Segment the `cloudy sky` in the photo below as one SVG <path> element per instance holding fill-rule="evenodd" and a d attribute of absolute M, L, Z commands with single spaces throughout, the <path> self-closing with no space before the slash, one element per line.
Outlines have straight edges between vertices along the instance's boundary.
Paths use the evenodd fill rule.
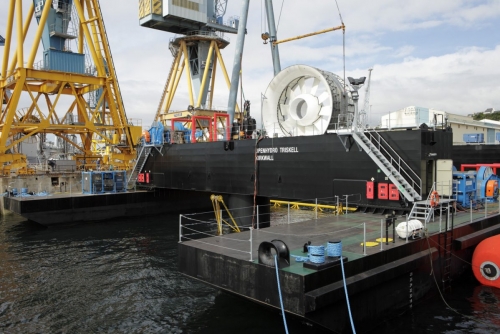
<path fill-rule="evenodd" d="M 346 27 L 345 66 L 346 76 L 367 76 L 369 68 L 373 68 L 370 99 L 372 124 L 377 124 L 382 114 L 413 105 L 438 109 L 459 114 L 467 114 L 491 108 L 500 110 L 500 0 L 380 0 L 374 1 L 352 0 L 337 0 Z M 153 120 L 172 61 L 168 43 L 173 34 L 138 26 L 138 0 L 102 0 L 100 1 L 127 114 L 130 118 L 140 118 L 146 127 Z M 263 20 L 263 0 L 251 0 L 243 60 L 243 89 L 246 98 L 252 101 L 252 113 L 256 119 L 260 119 L 260 94 L 264 93 L 273 75 L 270 47 L 262 43 L 261 33 L 266 31 Z M 335 0 L 274 0 L 274 8 L 278 30 L 278 40 L 341 25 Z M 306 64 L 343 76 L 342 32 L 337 31 L 280 45 L 282 68 L 296 64 Z M 189 104 L 185 87 L 181 86 L 174 101 L 173 109 L 183 109 Z M 217 86 L 215 106 L 227 107 L 228 91 L 223 84 Z M 0 35 L 5 35 L 7 0 L 0 0 Z M 234 43 L 222 51 L 226 66 L 230 74 L 234 56 Z M 241 0 L 228 0 L 227 17 L 240 15 Z M 235 43 L 237 35 L 226 35 Z M 29 0 L 23 0 L 27 7 Z"/>

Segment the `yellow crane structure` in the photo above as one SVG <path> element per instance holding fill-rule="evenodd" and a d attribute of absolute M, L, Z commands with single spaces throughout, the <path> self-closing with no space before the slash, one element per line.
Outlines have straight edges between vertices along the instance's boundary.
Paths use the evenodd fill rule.
<path fill-rule="evenodd" d="M 130 169 L 136 156 L 135 147 L 141 135 L 142 127 L 130 124 L 127 119 L 98 0 L 32 0 L 28 10 L 23 12 L 23 0 L 9 0 L 8 16 L 0 77 L 0 98 L 1 103 L 0 126 L 0 160 L 4 173 L 12 169 L 26 170 L 26 156 L 15 151 L 16 146 L 30 136 L 52 134 L 74 147 L 76 164 L 82 168 L 91 168 L 100 163 L 102 167 L 112 166 L 116 169 Z M 31 48 L 25 46 L 28 30 L 34 21 L 39 21 Z M 43 45 L 43 61 L 34 63 L 41 41 Z M 95 142 L 102 142 L 104 147 L 96 148 Z M 71 45 L 76 45 L 75 50 L 71 50 Z M 23 102 L 28 106 L 22 107 Z"/>
<path fill-rule="evenodd" d="M 217 124 L 217 135 L 199 137 L 203 141 L 210 140 L 224 133 L 223 137 L 229 130 L 228 118 L 222 117 L 228 113 L 213 106 L 213 99 L 215 92 L 216 74 L 219 69 L 229 90 L 231 85 L 221 52 L 230 43 L 223 33 L 237 34 L 238 19 L 232 18 L 227 22 L 223 22 L 228 0 L 210 0 L 198 3 L 191 2 L 189 7 L 181 2 L 174 2 L 166 0 L 139 0 L 139 21 L 141 26 L 177 34 L 169 41 L 169 48 L 173 56 L 173 60 L 154 120 L 168 127 L 175 123 L 181 123 L 182 127 L 203 130 L 209 129 L 211 124 Z M 183 75 L 187 86 L 189 104 L 185 109 L 177 111 L 171 110 L 179 83 L 183 80 Z M 243 119 L 243 114 L 236 104 L 237 120 Z M 197 118 L 204 119 L 197 122 Z"/>

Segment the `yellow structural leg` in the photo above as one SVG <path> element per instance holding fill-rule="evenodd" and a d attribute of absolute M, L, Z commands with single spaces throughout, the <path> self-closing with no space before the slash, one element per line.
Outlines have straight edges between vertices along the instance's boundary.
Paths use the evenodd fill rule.
<path fill-rule="evenodd" d="M 51 133 L 69 143 L 86 156 L 93 156 L 92 137 L 110 147 L 108 153 L 117 167 L 131 166 L 131 160 L 135 158 L 135 145 L 138 140 L 138 131 L 127 120 L 116 77 L 113 61 L 109 47 L 98 0 L 75 0 L 74 4 L 79 23 L 79 30 L 76 35 L 79 54 L 87 47 L 90 52 L 92 64 L 97 70 L 97 76 L 84 74 L 35 69 L 34 64 L 44 26 L 52 6 L 52 0 L 46 0 L 35 36 L 30 48 L 23 46 L 31 23 L 37 23 L 32 19 L 34 12 L 34 6 L 32 2 L 27 13 L 23 13 L 22 0 L 10 0 L 7 15 L 6 40 L 0 78 L 0 100 L 8 103 L 2 105 L 0 117 L 0 162 L 6 166 L 3 170 L 13 169 L 26 163 L 26 158 L 11 155 L 15 146 L 31 136 Z M 88 94 L 102 89 L 102 94 L 95 108 L 87 104 Z M 119 145 L 113 145 L 110 139 L 116 137 L 124 139 Z M 22 110 L 19 106 L 19 101 L 32 103 Z M 73 135 L 80 136 L 81 144 L 72 139 Z M 14 28 L 16 46 L 12 45 Z M 23 14 L 28 14 L 25 18 L 23 26 Z"/>

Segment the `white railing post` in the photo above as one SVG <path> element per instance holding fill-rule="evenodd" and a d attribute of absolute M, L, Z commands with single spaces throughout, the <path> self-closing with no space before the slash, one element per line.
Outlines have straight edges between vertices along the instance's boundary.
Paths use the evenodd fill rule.
<path fill-rule="evenodd" d="M 348 195 L 346 195 L 346 213 L 345 213 L 347 216 L 348 212 Z"/>
<path fill-rule="evenodd" d="M 439 211 L 440 209 L 439 216 L 439 222 L 440 230 L 441 232 L 442 217 L 442 206 L 440 202 L 439 207 Z"/>
<path fill-rule="evenodd" d="M 381 232 L 380 245 L 380 249 L 382 252 L 383 248 L 383 227 L 384 219 L 381 219 Z"/>
<path fill-rule="evenodd" d="M 315 201 L 316 209 L 315 218 L 317 221 L 318 217 L 318 201 L 316 197 Z"/>
<path fill-rule="evenodd" d="M 449 223 L 447 224 L 451 226 L 451 215 L 452 215 L 450 211 L 451 211 L 451 207 L 449 202 L 448 204 L 447 211 L 447 220 Z"/>
<path fill-rule="evenodd" d="M 288 224 L 290 224 L 290 202 L 288 202 Z"/>
<path fill-rule="evenodd" d="M 409 225 L 408 216 L 408 214 L 406 214 L 406 215 L 406 243 L 408 243 Z"/>
<path fill-rule="evenodd" d="M 366 222 L 364 222 L 363 225 L 363 254 L 364 256 L 368 255 L 366 253 Z"/>
<path fill-rule="evenodd" d="M 253 237 L 252 233 L 253 229 L 254 228 L 250 227 L 250 261 L 253 261 Z"/>
<path fill-rule="evenodd" d="M 182 214 L 180 214 L 179 217 L 179 243 L 182 242 Z"/>
<path fill-rule="evenodd" d="M 339 196 L 336 196 L 337 201 L 336 206 L 336 215 L 339 216 Z"/>
<path fill-rule="evenodd" d="M 470 203 L 470 222 L 472 222 L 472 199 L 469 199 Z"/>
<path fill-rule="evenodd" d="M 257 229 L 259 229 L 260 222 L 259 219 L 259 205 L 256 206 L 257 220 Z"/>

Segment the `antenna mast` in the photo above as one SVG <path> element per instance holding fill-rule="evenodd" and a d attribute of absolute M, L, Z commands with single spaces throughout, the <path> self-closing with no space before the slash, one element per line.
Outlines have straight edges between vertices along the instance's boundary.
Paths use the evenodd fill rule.
<path fill-rule="evenodd" d="M 371 75 L 373 68 L 368 69 L 369 73 L 368 80 L 365 91 L 364 103 L 363 108 L 360 113 L 360 120 L 362 124 L 366 124 L 368 120 L 367 119 L 367 113 L 369 109 L 370 88 L 371 82 Z"/>

